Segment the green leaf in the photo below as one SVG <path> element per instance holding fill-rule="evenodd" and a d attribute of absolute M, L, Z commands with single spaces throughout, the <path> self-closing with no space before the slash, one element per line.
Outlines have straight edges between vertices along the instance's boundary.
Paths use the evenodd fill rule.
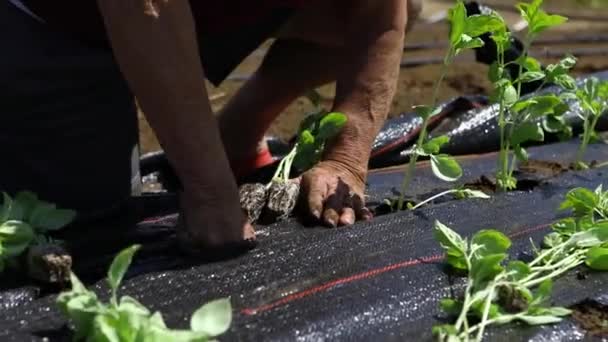
<path fill-rule="evenodd" d="M 498 254 L 493 254 L 485 255 L 481 258 L 473 260 L 470 273 L 473 280 L 475 288 L 479 288 L 481 284 L 482 284 L 493 279 L 500 273 L 503 271 L 503 267 L 501 266 L 501 262 L 508 256 L 503 253 Z"/>
<path fill-rule="evenodd" d="M 94 294 L 90 293 L 74 295 L 70 295 L 70 293 L 62 293 L 58 298 L 58 303 L 67 316 L 72 322 L 75 327 L 75 340 L 80 340 L 92 334 L 94 318 L 105 311 L 100 304 Z"/>
<path fill-rule="evenodd" d="M 142 316 L 150 316 L 150 311 L 144 306 L 134 298 L 129 296 L 124 296 L 120 298 L 120 303 L 118 307 L 118 310 Z"/>
<path fill-rule="evenodd" d="M 555 232 L 548 234 L 544 237 L 543 241 L 544 245 L 550 248 L 555 247 L 562 243 L 563 239 L 562 235 L 556 232 Z"/>
<path fill-rule="evenodd" d="M 558 105 L 562 104 L 561 99 L 557 96 L 552 94 L 552 95 L 535 96 L 534 100 L 536 103 L 529 107 L 529 112 L 532 118 L 538 118 L 546 115 L 553 114 L 555 110 Z"/>
<path fill-rule="evenodd" d="M 462 309 L 462 302 L 456 301 L 452 299 L 446 298 L 447 299 L 442 299 L 440 302 L 440 306 L 441 310 L 449 315 L 455 316 L 459 315 Z"/>
<path fill-rule="evenodd" d="M 539 61 L 532 57 L 523 55 L 518 58 L 517 63 L 522 66 L 525 70 L 529 71 L 538 72 L 542 71 L 541 65 Z"/>
<path fill-rule="evenodd" d="M 587 247 L 593 247 L 601 245 L 608 242 L 608 225 L 604 225 L 595 227 L 589 229 L 572 235 L 567 242 L 567 246 L 574 246 L 586 248 Z"/>
<path fill-rule="evenodd" d="M 156 312 L 150 317 L 149 322 L 150 324 L 158 327 L 165 328 L 166 328 L 166 325 L 163 318 L 161 313 L 160 312 Z"/>
<path fill-rule="evenodd" d="M 477 301 L 472 304 L 471 309 L 476 317 L 480 319 L 483 317 L 483 313 L 485 308 L 485 301 L 481 300 Z M 491 304 L 488 313 L 488 319 L 492 319 L 496 317 L 500 314 L 499 306 L 495 304 Z"/>
<path fill-rule="evenodd" d="M 533 97 L 532 99 L 520 100 L 515 103 L 511 108 L 511 112 L 512 111 L 519 113 L 527 109 L 536 104 L 537 104 L 537 102 Z"/>
<path fill-rule="evenodd" d="M 212 337 L 215 337 L 221 335 L 229 329 L 232 318 L 232 309 L 229 298 L 226 298 L 213 301 L 199 308 L 192 316 L 190 325 L 192 330 L 198 332 L 202 332 Z"/>
<path fill-rule="evenodd" d="M 457 233 L 448 227 L 444 225 L 439 221 L 435 221 L 434 226 L 435 239 L 440 243 L 441 247 L 446 250 L 448 256 L 447 261 L 454 268 L 462 270 L 467 270 L 466 255 L 468 247 L 466 241 Z"/>
<path fill-rule="evenodd" d="M 500 232 L 495 230 L 481 230 L 472 237 L 471 243 L 481 246 L 481 248 L 475 252 L 476 255 L 481 257 L 492 254 L 500 254 L 504 253 L 509 249 L 511 245 L 511 241 L 507 236 Z"/>
<path fill-rule="evenodd" d="M 76 212 L 72 210 L 62 209 L 57 209 L 56 205 L 49 203 L 43 202 L 36 205 L 33 210 L 30 217 L 30 223 L 35 229 L 50 230 L 58 230 L 73 221 L 76 216 Z"/>
<path fill-rule="evenodd" d="M 529 310 L 530 315 L 533 316 L 553 316 L 562 317 L 570 315 L 572 312 L 571 310 L 561 307 L 534 307 Z"/>
<path fill-rule="evenodd" d="M 7 221 L 0 225 L 0 245 L 2 245 L 2 257 L 5 258 L 15 257 L 21 255 L 30 245 L 34 241 L 35 234 L 32 228 L 26 223 L 21 221 L 11 220 L 12 221 Z"/>
<path fill-rule="evenodd" d="M 347 120 L 345 114 L 333 112 L 326 115 L 321 119 L 318 133 L 315 138 L 323 141 L 327 140 L 335 136 L 341 131 Z"/>
<path fill-rule="evenodd" d="M 559 210 L 565 210 L 572 209 L 577 217 L 581 217 L 589 214 L 593 214 L 594 208 L 598 205 L 599 197 L 595 193 L 590 190 L 583 188 L 576 188 L 569 191 L 566 195 L 566 200 L 560 204 Z"/>
<path fill-rule="evenodd" d="M 519 98 L 517 92 L 517 91 L 513 85 L 509 84 L 502 91 L 502 100 L 505 106 L 508 107 L 512 106 L 513 104 L 517 102 Z"/>
<path fill-rule="evenodd" d="M 93 330 L 90 339 L 96 342 L 122 342 L 119 333 L 120 330 L 118 328 L 119 323 L 109 314 L 99 315 L 94 318 L 93 325 Z"/>
<path fill-rule="evenodd" d="M 600 247 L 594 247 L 588 250 L 586 255 L 586 259 L 585 263 L 592 269 L 602 271 L 608 271 L 608 248 Z"/>
<path fill-rule="evenodd" d="M 458 331 L 456 329 L 453 325 L 437 325 L 432 328 L 432 331 L 433 335 L 437 336 L 441 335 L 450 336 L 456 336 L 458 335 Z"/>
<path fill-rule="evenodd" d="M 503 78 L 504 72 L 504 68 L 497 62 L 493 62 L 490 67 L 488 71 L 488 77 L 490 81 L 494 83 Z"/>
<path fill-rule="evenodd" d="M 477 37 L 483 34 L 496 31 L 502 29 L 505 25 L 502 19 L 496 15 L 479 14 L 481 15 L 472 15 L 467 17 L 465 25 L 464 34 L 465 34 L 471 37 Z"/>
<path fill-rule="evenodd" d="M 529 156 L 527 151 L 522 147 L 519 145 L 517 145 L 513 147 L 513 151 L 517 159 L 521 161 L 525 162 L 529 160 Z"/>
<path fill-rule="evenodd" d="M 545 77 L 544 73 L 540 71 L 526 71 L 528 72 L 524 72 L 519 78 L 518 81 L 522 83 L 528 83 L 536 81 L 541 80 Z"/>
<path fill-rule="evenodd" d="M 448 136 L 442 135 L 443 136 L 436 137 L 430 140 L 423 144 L 422 149 L 423 150 L 425 154 L 430 155 L 436 154 L 440 152 L 441 147 L 446 144 L 449 143 L 450 139 Z"/>
<path fill-rule="evenodd" d="M 536 21 L 532 27 L 530 31 L 535 34 L 538 34 L 550 28 L 555 27 L 561 25 L 566 22 L 567 22 L 567 18 L 559 15 L 548 15 L 544 12 Z"/>
<path fill-rule="evenodd" d="M 140 249 L 140 245 L 134 245 L 125 249 L 118 254 L 114 259 L 110 267 L 108 272 L 108 276 L 107 280 L 109 285 L 112 290 L 114 296 L 132 260 L 134 254 Z"/>
<path fill-rule="evenodd" d="M 529 325 L 542 325 L 556 323 L 561 322 L 562 318 L 554 316 L 549 315 L 545 316 L 538 316 L 520 315 L 516 315 L 517 319 L 522 321 Z"/>
<path fill-rule="evenodd" d="M 572 218 L 567 218 L 559 221 L 553 224 L 552 227 L 553 231 L 557 232 L 563 236 L 569 236 L 577 232 L 577 222 Z"/>
<path fill-rule="evenodd" d="M 511 145 L 520 145 L 525 142 L 530 141 L 544 141 L 544 132 L 538 123 L 534 122 L 524 122 L 515 128 L 511 137 Z"/>
<path fill-rule="evenodd" d="M 10 214 L 9 219 L 26 221 L 29 220 L 31 212 L 36 205 L 39 201 L 37 195 L 31 192 L 27 191 L 22 191 L 17 194 L 13 200 Z"/>
<path fill-rule="evenodd" d="M 516 261 L 512 261 L 507 264 L 506 269 L 507 273 L 510 273 L 509 277 L 514 281 L 518 281 L 526 277 L 531 274 L 531 268 L 525 263 L 521 261 L 517 260 Z"/>
<path fill-rule="evenodd" d="M 450 41 L 450 46 L 455 47 L 460 41 L 461 37 L 465 30 L 466 24 L 466 10 L 464 5 L 462 1 L 458 1 L 453 7 L 448 10 L 448 19 L 450 23 L 450 35 L 449 33 Z"/>
<path fill-rule="evenodd" d="M 310 130 L 307 129 L 302 131 L 299 135 L 298 140 L 298 147 L 308 146 L 310 145 L 314 145 L 315 141 L 315 139 Z"/>
<path fill-rule="evenodd" d="M 483 46 L 484 44 L 483 40 L 480 38 L 473 38 L 465 34 L 463 34 L 460 41 L 456 47 L 455 52 L 457 54 L 459 54 L 462 50 L 479 48 Z"/>
<path fill-rule="evenodd" d="M 491 197 L 483 192 L 478 190 L 464 189 L 457 189 L 459 190 L 455 190 L 454 194 L 457 198 L 461 199 L 470 198 L 476 198 L 487 199 L 491 198 Z"/>
<path fill-rule="evenodd" d="M 571 91 L 574 91 L 576 88 L 576 82 L 572 76 L 564 74 L 563 75 L 559 75 L 553 78 L 553 82 L 564 89 Z"/>
<path fill-rule="evenodd" d="M 3 222 L 9 220 L 12 203 L 13 202 L 11 198 L 7 193 L 4 192 L 2 193 L 3 199 L 2 207 L 0 209 L 0 222 Z"/>
<path fill-rule="evenodd" d="M 431 155 L 431 162 L 432 170 L 435 176 L 444 181 L 452 182 L 458 180 L 462 176 L 463 172 L 460 166 L 455 159 L 445 154 L 439 155 Z"/>

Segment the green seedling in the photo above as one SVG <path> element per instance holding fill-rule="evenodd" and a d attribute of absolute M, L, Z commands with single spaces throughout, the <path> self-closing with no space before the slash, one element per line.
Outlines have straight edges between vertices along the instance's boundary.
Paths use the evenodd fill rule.
<path fill-rule="evenodd" d="M 327 112 L 321 108 L 318 101 L 321 96 L 313 90 L 308 96 L 310 100 L 318 109 L 306 117 L 301 124 L 298 133 L 296 143 L 290 152 L 281 160 L 271 181 L 267 184 L 246 184 L 240 188 L 240 198 L 241 206 L 247 214 L 251 223 L 256 222 L 265 209 L 269 217 L 279 220 L 286 219 L 294 209 L 299 193 L 299 183 L 291 181 L 291 172 L 294 167 L 301 171 L 305 171 L 311 168 L 321 160 L 323 152 L 328 142 L 340 132 L 347 120 L 345 114 L 334 112 Z"/>
<path fill-rule="evenodd" d="M 441 309 L 449 315 L 456 317 L 455 324 L 434 327 L 434 332 L 440 341 L 481 341 L 486 327 L 493 325 L 500 325 L 518 321 L 531 325 L 549 324 L 558 322 L 571 313 L 567 308 L 546 306 L 550 298 L 553 280 L 570 270 L 583 264 L 597 271 L 608 270 L 608 223 L 606 217 L 606 207 L 608 195 L 600 187 L 594 191 L 578 188 L 569 192 L 559 209 L 573 209 L 574 217 L 561 220 L 552 226 L 553 232 L 544 237 L 542 250 L 533 245 L 536 255 L 535 259 L 528 263 L 517 260 L 507 261 L 511 241 L 503 233 L 493 230 L 481 230 L 468 241 L 451 229 L 439 222 L 435 222 L 435 231 L 437 239 L 446 252 L 446 262 L 454 269 L 467 274 L 467 283 L 462 300 L 446 299 L 441 301 Z M 470 324 L 474 320 L 479 323 Z"/>
<path fill-rule="evenodd" d="M 3 202 L 0 208 L 0 273 L 8 265 L 18 266 L 17 258 L 25 254 L 30 247 L 44 245 L 56 242 L 50 239 L 47 234 L 60 229 L 72 222 L 76 215 L 76 211 L 65 209 L 60 209 L 54 204 L 40 200 L 36 195 L 30 192 L 21 192 L 16 195 L 14 199 L 7 194 L 3 192 Z"/>
<path fill-rule="evenodd" d="M 151 341 L 200 342 L 211 341 L 228 330 L 232 319 L 232 309 L 229 299 L 222 299 L 213 301 L 196 310 L 190 320 L 190 330 L 175 330 L 167 328 L 160 312 L 153 313 L 135 299 L 128 296 L 117 297 L 117 292 L 135 253 L 140 247 L 136 245 L 122 251 L 116 256 L 111 265 L 107 277 L 107 281 L 111 291 L 110 303 L 103 303 L 97 298 L 96 294 L 85 287 L 75 274 L 71 274 L 72 290 L 59 294 L 57 302 L 61 310 L 70 320 L 74 330 L 74 341 L 102 342 L 138 342 Z"/>
<path fill-rule="evenodd" d="M 466 199 L 470 198 L 489 199 L 490 196 L 481 191 L 463 188 L 461 189 L 453 189 L 447 190 L 432 196 L 420 202 L 415 205 L 411 205 L 410 210 L 415 210 L 439 198 L 450 195 L 454 196 L 457 199 Z"/>
<path fill-rule="evenodd" d="M 584 121 L 584 129 L 580 147 L 576 156 L 575 167 L 579 169 L 586 169 L 590 167 L 582 161 L 588 145 L 593 137 L 597 136 L 595 128 L 600 118 L 608 109 L 608 81 L 600 82 L 597 78 L 593 77 L 586 80 L 582 88 L 576 91 L 576 96 L 581 106 L 582 112 L 579 114 Z"/>
<path fill-rule="evenodd" d="M 535 0 L 530 3 L 521 3 L 516 6 L 528 27 L 524 40 L 523 54 L 517 60 L 505 63 L 505 52 L 511 44 L 511 36 L 503 19 L 495 12 L 493 16 L 503 24 L 493 31 L 491 37 L 496 44 L 498 60 L 489 68 L 489 79 L 493 82 L 494 90 L 491 97 L 492 101 L 499 104 L 499 115 L 498 122 L 500 134 L 500 149 L 497 172 L 497 189 L 504 191 L 516 188 L 517 182 L 513 176 L 516 160 L 528 161 L 527 151 L 521 146 L 527 142 L 544 140 L 544 129 L 551 132 L 570 131 L 562 117 L 568 107 L 563 100 L 571 97 L 576 87 L 574 79 L 567 72 L 575 65 L 576 59 L 569 55 L 556 64 L 549 65 L 544 71 L 539 62 L 528 55 L 531 44 L 543 32 L 566 22 L 567 18 L 556 15 L 550 15 L 541 9 L 542 0 Z M 539 89 L 548 83 L 554 83 L 568 90 L 559 96 L 551 94 L 521 98 L 522 84 L 541 81 Z M 512 62 L 518 66 L 518 79 L 512 79 L 506 69 Z M 515 158 L 510 158 L 512 152 Z"/>
<path fill-rule="evenodd" d="M 440 109 L 437 105 L 438 96 L 440 87 L 454 58 L 463 51 L 483 46 L 483 41 L 478 37 L 485 33 L 495 31 L 503 24 L 496 17 L 487 15 L 479 15 L 467 16 L 466 10 L 462 1 L 458 1 L 449 11 L 450 32 L 449 47 L 443 61 L 439 77 L 434 85 L 431 106 L 417 106 L 413 108 L 423 120 L 419 136 L 410 158 L 401 187 L 401 194 L 398 201 L 397 210 L 403 209 L 405 197 L 410 183 L 413 178 L 417 160 L 420 156 L 429 157 L 433 172 L 439 179 L 450 182 L 458 180 L 462 175 L 462 169 L 455 159 L 445 154 L 440 153 L 442 146 L 449 142 L 449 137 L 445 136 L 436 137 L 428 141 L 428 128 L 431 118 L 439 113 Z"/>

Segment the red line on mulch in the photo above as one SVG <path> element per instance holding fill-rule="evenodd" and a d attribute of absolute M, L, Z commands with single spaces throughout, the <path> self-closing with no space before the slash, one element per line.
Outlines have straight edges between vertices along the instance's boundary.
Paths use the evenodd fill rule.
<path fill-rule="evenodd" d="M 442 254 L 440 255 L 431 255 L 394 264 L 356 274 L 348 277 L 341 278 L 319 285 L 310 288 L 293 294 L 288 295 L 280 299 L 258 307 L 241 309 L 241 313 L 248 316 L 255 315 L 259 313 L 271 310 L 297 300 L 314 295 L 318 293 L 327 291 L 337 286 L 375 277 L 381 274 L 396 270 L 410 267 L 425 263 L 428 263 L 442 260 L 445 256 Z M 551 224 L 545 224 L 526 229 L 508 235 L 513 238 L 517 238 L 541 230 L 548 228 Z"/>

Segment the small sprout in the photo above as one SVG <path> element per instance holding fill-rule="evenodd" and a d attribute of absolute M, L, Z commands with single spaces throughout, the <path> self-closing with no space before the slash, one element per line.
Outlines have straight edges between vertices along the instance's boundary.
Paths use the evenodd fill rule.
<path fill-rule="evenodd" d="M 449 298 L 441 300 L 441 309 L 456 320 L 454 324 L 435 327 L 433 331 L 441 341 L 460 340 L 481 341 L 486 327 L 518 321 L 531 325 L 551 324 L 559 322 L 572 312 L 566 308 L 546 306 L 550 302 L 554 279 L 579 265 L 586 264 L 589 268 L 600 271 L 608 271 L 608 221 L 603 215 L 608 204 L 608 195 L 599 186 L 595 191 L 580 188 L 571 190 L 562 204 L 561 209 L 573 209 L 575 217 L 563 219 L 552 226 L 554 231 L 544 238 L 544 248 L 539 250 L 532 244 L 536 257 L 528 263 L 518 260 L 512 260 L 503 265 L 512 242 L 503 234 L 494 230 L 483 230 L 478 232 L 468 241 L 453 230 L 439 222 L 435 223 L 435 238 L 446 253 L 446 262 L 458 271 L 467 273 L 467 283 L 463 301 Z M 473 325 L 468 320 L 473 316 L 479 323 Z"/>
<path fill-rule="evenodd" d="M 72 284 L 72 289 L 60 294 L 57 299 L 57 304 L 61 310 L 71 321 L 75 333 L 74 341 L 121 341 L 125 340 L 150 341 L 209 341 L 227 331 L 232 321 L 232 308 L 229 299 L 221 299 L 213 301 L 196 310 L 190 320 L 190 330 L 174 330 L 167 327 L 160 312 L 153 313 L 135 299 L 128 296 L 124 296 L 118 299 L 116 292 L 130 264 L 134 254 L 140 247 L 136 245 L 121 251 L 115 258 L 110 267 L 107 280 L 112 290 L 112 295 L 109 303 L 104 303 L 99 300 L 94 292 L 87 290 L 75 274 L 70 273 L 70 280 Z"/>
<path fill-rule="evenodd" d="M 608 110 L 608 81 L 601 82 L 594 77 L 587 79 L 581 89 L 576 90 L 576 97 L 581 105 L 582 113 L 582 119 L 584 120 L 583 129 L 583 134 L 580 146 L 574 164 L 576 169 L 588 169 L 589 167 L 583 160 L 588 145 L 597 135 L 595 128 L 601 116 L 605 115 Z"/>
<path fill-rule="evenodd" d="M 267 185 L 257 184 L 245 184 L 239 189 L 241 207 L 247 215 L 250 222 L 255 223 L 266 208 L 268 218 L 272 220 L 284 220 L 290 215 L 296 205 L 299 193 L 299 184 L 291 180 L 291 174 L 294 167 L 301 171 L 305 171 L 311 168 L 320 160 L 327 142 L 339 133 L 347 120 L 344 114 L 335 112 L 329 113 L 320 109 L 306 117 L 300 125 L 297 142 L 290 152 L 281 160 L 271 181 Z M 314 95 L 310 100 L 315 103 Z"/>

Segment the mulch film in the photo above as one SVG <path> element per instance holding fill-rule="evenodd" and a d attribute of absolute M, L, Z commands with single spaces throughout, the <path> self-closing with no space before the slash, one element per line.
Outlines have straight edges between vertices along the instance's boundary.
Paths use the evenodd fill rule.
<path fill-rule="evenodd" d="M 556 211 L 566 192 L 573 187 L 608 186 L 607 167 L 578 172 L 566 170 L 576 151 L 577 141 L 530 148 L 531 159 L 563 164 L 564 168 L 553 167 L 548 174 L 536 172 L 518 175 L 529 188 L 503 194 L 494 194 L 490 200 L 474 199 L 436 203 L 418 210 L 382 215 L 367 223 L 358 223 L 351 227 L 331 230 L 305 226 L 293 221 L 258 228 L 259 246 L 247 254 L 232 260 L 208 263 L 186 259 L 178 253 L 173 239 L 176 221 L 174 196 L 168 195 L 134 199 L 132 216 L 102 223 L 95 227 L 76 227 L 64 236 L 71 244 L 76 263 L 74 268 L 102 298 L 107 298 L 108 290 L 101 278 L 114 252 L 133 243 L 142 243 L 145 247 L 136 257 L 120 293 L 133 296 L 153 310 L 160 310 L 171 328 L 187 327 L 189 318 L 195 309 L 209 300 L 230 296 L 234 309 L 234 321 L 229 332 L 221 337 L 221 341 L 368 341 L 372 340 L 419 341 L 432 340 L 431 328 L 445 319 L 439 311 L 438 303 L 441 298 L 458 293 L 463 289 L 463 279 L 450 276 L 444 271 L 442 252 L 432 233 L 433 221 L 439 220 L 467 237 L 481 229 L 495 228 L 510 236 L 514 243 L 510 253 L 513 258 L 531 257 L 530 239 L 538 243 L 549 230 L 549 225 L 565 215 Z M 65 321 L 55 306 L 55 294 L 32 286 L 22 287 L 17 281 L 5 285 L 0 297 L 0 341 L 68 341 L 71 337 Z M 608 274 L 587 272 L 581 267 L 556 281 L 553 298 L 555 305 L 572 306 L 593 302 L 575 315 L 586 321 L 607 302 Z M 593 339 L 592 329 L 572 319 L 567 319 L 562 324 L 539 327 L 510 326 L 490 329 L 486 338 L 493 341 Z M 373 171 L 368 180 L 370 203 L 375 206 L 394 193 L 402 175 L 400 167 Z M 465 174 L 460 183 L 472 183 L 483 175 L 491 176 L 495 167 L 496 154 L 461 157 Z M 427 163 L 421 162 L 411 193 L 422 198 L 452 186 L 434 179 Z M 600 144 L 590 146 L 588 160 L 608 161 L 608 148 Z"/>

